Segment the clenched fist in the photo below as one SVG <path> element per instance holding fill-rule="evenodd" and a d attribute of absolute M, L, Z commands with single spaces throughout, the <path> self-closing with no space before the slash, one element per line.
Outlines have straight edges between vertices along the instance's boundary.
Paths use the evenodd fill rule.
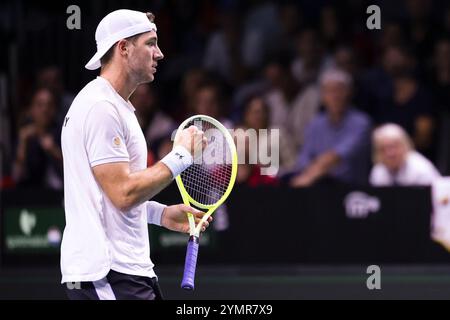
<path fill-rule="evenodd" d="M 199 130 L 196 126 L 190 126 L 189 128 L 183 129 L 181 133 L 175 137 L 174 146 L 182 146 L 188 150 L 194 158 L 198 158 L 202 154 L 202 150 L 206 147 L 207 143 L 207 139 L 204 135 L 203 131 Z"/>

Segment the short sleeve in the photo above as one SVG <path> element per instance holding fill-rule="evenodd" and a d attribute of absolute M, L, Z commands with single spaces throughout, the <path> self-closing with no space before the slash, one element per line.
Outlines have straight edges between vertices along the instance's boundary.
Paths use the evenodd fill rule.
<path fill-rule="evenodd" d="M 84 126 L 84 138 L 86 150 L 91 167 L 106 163 L 119 162 L 129 162 L 129 155 L 126 147 L 124 129 L 120 120 L 120 116 L 116 108 L 110 103 L 106 101 L 101 101 L 94 105 L 88 114 Z"/>

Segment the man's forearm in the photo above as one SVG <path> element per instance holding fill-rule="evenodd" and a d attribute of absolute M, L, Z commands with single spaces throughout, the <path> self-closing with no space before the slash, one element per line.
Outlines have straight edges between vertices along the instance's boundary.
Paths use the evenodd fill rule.
<path fill-rule="evenodd" d="M 153 166 L 142 171 L 131 173 L 127 182 L 124 188 L 124 193 L 125 197 L 124 202 L 124 208 L 130 208 L 142 203 L 152 198 L 171 183 L 172 179 L 173 179 L 172 174 L 168 167 L 163 162 L 158 162 Z"/>
<path fill-rule="evenodd" d="M 102 189 L 117 208 L 122 211 L 127 211 L 153 197 L 168 185 L 173 179 L 190 166 L 193 162 L 192 152 L 182 145 L 176 145 L 172 151 L 152 167 L 136 172 L 131 172 L 130 166 L 128 162 L 116 162 L 101 164 L 93 167 L 93 172 Z M 194 133 L 196 142 L 195 148 L 203 148 L 203 144 L 206 144 L 206 138 L 203 137 L 203 133 L 193 126 L 183 131 L 188 136 Z M 188 146 L 191 142 L 190 138 L 183 142 L 182 137 L 178 139 Z"/>
<path fill-rule="evenodd" d="M 327 174 L 333 167 L 339 163 L 340 158 L 334 151 L 330 151 L 323 154 L 316 158 L 310 166 L 305 170 L 304 175 L 307 175 L 311 180 L 315 181 L 320 178 Z"/>

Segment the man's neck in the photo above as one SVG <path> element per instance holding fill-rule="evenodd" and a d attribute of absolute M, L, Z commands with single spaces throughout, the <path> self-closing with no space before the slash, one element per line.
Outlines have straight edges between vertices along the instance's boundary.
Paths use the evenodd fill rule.
<path fill-rule="evenodd" d="M 112 66 L 108 66 L 101 70 L 100 76 L 105 79 L 109 81 L 109 82 L 119 95 L 126 101 L 128 101 L 130 97 L 135 90 L 138 85 L 130 76 L 125 70 L 119 68 L 115 68 Z"/>

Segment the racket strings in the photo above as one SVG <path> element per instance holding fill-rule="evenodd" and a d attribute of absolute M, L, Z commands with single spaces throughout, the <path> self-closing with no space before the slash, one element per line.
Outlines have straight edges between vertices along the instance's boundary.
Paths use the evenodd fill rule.
<path fill-rule="evenodd" d="M 223 195 L 226 191 L 231 174 L 231 169 L 220 170 L 220 172 L 212 169 L 213 173 L 205 171 L 203 168 L 197 169 L 193 168 L 185 173 L 184 171 L 181 177 L 187 191 L 195 201 L 205 204 L 212 204 L 217 202 Z M 198 166 L 197 164 L 192 166 Z"/>
<path fill-rule="evenodd" d="M 203 150 L 202 157 L 196 160 L 194 164 L 192 165 L 181 174 L 181 178 L 187 192 L 195 201 L 205 205 L 212 205 L 218 202 L 226 192 L 232 175 L 231 151 L 225 136 L 222 132 L 209 121 L 195 119 L 188 123 L 186 127 L 194 125 L 204 132 L 208 142 L 207 147 Z"/>

